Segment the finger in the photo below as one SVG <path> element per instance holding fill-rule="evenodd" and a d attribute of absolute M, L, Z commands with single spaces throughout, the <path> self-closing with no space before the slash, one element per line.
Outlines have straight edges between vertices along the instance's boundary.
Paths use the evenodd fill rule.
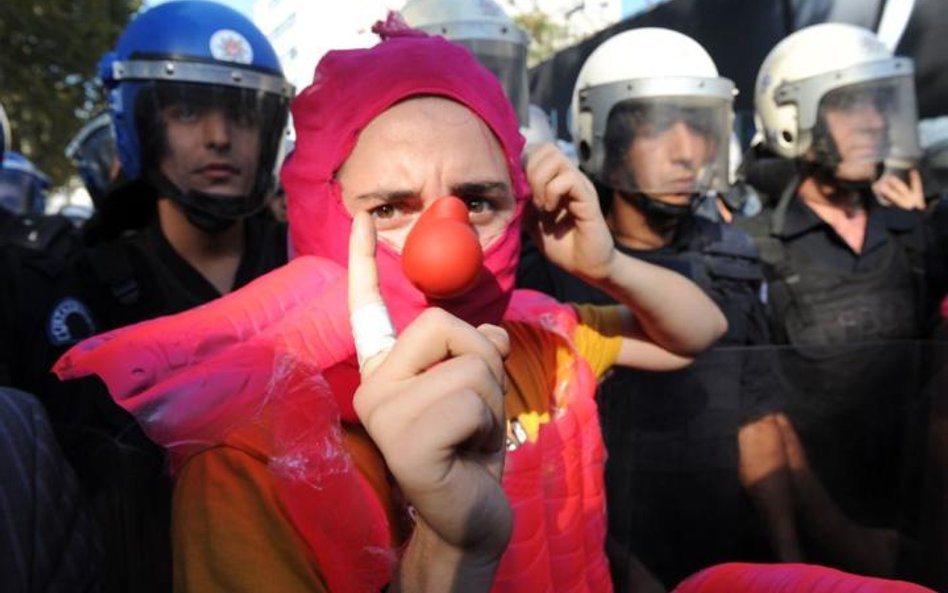
<path fill-rule="evenodd" d="M 482 324 L 476 328 L 480 332 L 492 342 L 502 357 L 505 358 L 510 354 L 510 342 L 509 335 L 506 330 L 499 326 L 491 324 Z"/>
<path fill-rule="evenodd" d="M 871 188 L 872 192 L 876 198 L 879 203 L 884 206 L 892 206 L 891 201 L 886 197 L 886 193 L 884 189 L 884 186 L 881 179 L 872 183 Z"/>
<path fill-rule="evenodd" d="M 911 169 L 909 172 L 909 186 L 911 190 L 915 193 L 923 194 L 923 187 L 921 175 L 917 169 Z"/>
<path fill-rule="evenodd" d="M 889 190 L 901 194 L 905 194 L 909 192 L 909 185 L 899 177 L 895 175 L 885 175 L 880 181 L 884 183 Z"/>
<path fill-rule="evenodd" d="M 450 438 L 441 442 L 443 446 L 454 445 L 471 452 L 492 453 L 503 450 L 506 430 L 502 396 L 499 391 L 495 391 L 486 399 L 483 393 L 468 391 L 455 392 L 455 397 L 442 399 L 418 418 L 418 426 L 431 426 L 425 416 L 444 419 L 446 414 L 433 414 L 440 405 L 445 405 L 449 410 L 456 401 L 460 414 L 450 416 L 449 422 L 457 422 L 451 429 L 455 432 Z M 469 414 L 467 418 L 463 417 L 464 411 Z M 496 402 L 501 402 L 499 408 Z"/>
<path fill-rule="evenodd" d="M 550 143 L 544 143 L 533 148 L 529 154 L 525 168 L 525 172 L 528 177 L 535 174 L 538 167 L 542 165 L 544 162 L 549 160 L 551 154 L 558 149 Z"/>
<path fill-rule="evenodd" d="M 525 173 L 533 156 L 547 143 L 543 143 L 541 144 L 525 144 L 521 154 L 521 163 Z"/>
<path fill-rule="evenodd" d="M 917 169 L 913 169 L 909 171 L 909 187 L 913 197 L 913 202 L 916 208 L 923 209 L 925 208 L 925 194 L 921 175 Z"/>
<path fill-rule="evenodd" d="M 498 349 L 490 339 L 470 325 L 456 317 L 440 309 L 430 308 L 425 311 L 410 325 L 404 331 L 381 365 L 375 371 L 380 380 L 395 381 L 406 379 L 414 376 L 449 358 L 470 354 L 478 355 L 488 364 L 496 380 L 501 384 L 504 379 L 503 359 Z"/>
<path fill-rule="evenodd" d="M 547 195 L 556 196 L 558 202 L 579 220 L 590 220 L 596 218 L 599 211 L 599 203 L 593 186 L 579 170 L 571 169 L 559 173 L 548 182 L 546 189 Z"/>
<path fill-rule="evenodd" d="M 348 275 L 348 299 L 353 336 L 363 378 L 372 373 L 384 359 L 386 351 L 390 350 L 395 341 L 395 332 L 380 292 L 377 265 L 375 260 L 376 238 L 375 228 L 368 213 L 362 212 L 354 216 L 350 237 Z"/>
<path fill-rule="evenodd" d="M 563 163 L 558 157 L 558 151 L 552 145 L 546 145 L 539 148 L 528 165 L 527 173 L 533 196 L 533 203 L 540 211 L 549 212 L 557 208 L 560 196 L 551 194 L 547 190 L 548 183 L 561 171 Z"/>
<path fill-rule="evenodd" d="M 383 301 L 379 287 L 377 265 L 375 260 L 376 242 L 376 234 L 369 213 L 361 212 L 354 216 L 350 235 L 348 273 L 349 283 L 349 291 L 348 295 L 350 312 L 358 309 L 363 306 Z"/>
<path fill-rule="evenodd" d="M 479 393 L 472 390 L 461 390 L 447 393 L 442 397 L 428 402 L 406 426 L 405 431 L 413 436 L 409 445 L 419 451 L 418 455 L 405 455 L 405 459 L 417 459 L 427 452 L 446 459 L 455 456 L 458 450 L 474 453 L 490 453 L 502 450 L 504 444 L 505 420 L 502 414 L 498 415 Z M 397 462 L 391 467 L 397 478 L 400 472 Z"/>
<path fill-rule="evenodd" d="M 501 327 L 489 324 L 481 324 L 477 329 L 489 340 L 493 343 L 502 359 L 506 359 L 509 355 L 511 350 L 509 334 Z M 507 389 L 507 375 L 505 370 L 503 376 L 503 380 L 500 385 L 503 392 L 506 393 Z"/>
<path fill-rule="evenodd" d="M 895 176 L 887 175 L 880 179 L 874 185 L 874 190 L 882 203 L 902 209 L 910 209 L 918 207 L 914 193 L 902 180 Z"/>
<path fill-rule="evenodd" d="M 893 188 L 891 184 L 891 176 L 885 176 L 876 181 L 872 186 L 873 191 L 881 204 L 888 206 L 901 207 L 897 193 Z"/>
<path fill-rule="evenodd" d="M 413 417 L 439 400 L 458 392 L 471 392 L 477 394 L 496 416 L 503 416 L 505 412 L 504 401 L 505 386 L 497 378 L 490 362 L 474 354 L 466 354 L 443 362 L 412 379 L 410 390 L 411 403 L 390 398 L 385 401 L 383 407 L 392 407 L 390 415 L 404 413 L 409 417 Z M 402 412 L 393 408 L 402 405 Z"/>

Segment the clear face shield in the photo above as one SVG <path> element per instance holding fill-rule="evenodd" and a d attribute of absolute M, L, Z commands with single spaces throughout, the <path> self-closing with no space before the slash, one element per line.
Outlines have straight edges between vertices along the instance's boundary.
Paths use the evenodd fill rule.
<path fill-rule="evenodd" d="M 684 201 L 695 195 L 713 191 L 725 191 L 728 186 L 728 161 L 731 115 L 731 101 L 720 97 L 706 96 L 666 97 L 626 100 L 615 105 L 609 114 L 604 136 L 605 159 L 601 181 L 616 190 L 627 193 L 639 193 L 658 198 L 662 196 L 679 196 L 674 202 Z"/>
<path fill-rule="evenodd" d="M 115 136 L 107 115 L 103 114 L 92 123 L 89 130 L 85 133 L 80 132 L 80 136 L 67 148 L 66 154 L 76 162 L 77 169 L 95 205 L 101 204 L 118 169 L 118 161 Z"/>
<path fill-rule="evenodd" d="M 478 38 L 476 39 L 459 39 L 455 41 L 468 48 L 475 56 L 477 60 L 498 78 L 508 98 L 513 105 L 521 125 L 526 127 L 529 123 L 529 85 L 527 77 L 527 44 L 504 39 L 496 39 Z"/>
<path fill-rule="evenodd" d="M 820 164 L 833 168 L 838 178 L 849 181 L 872 181 L 881 174 L 903 175 L 916 166 L 921 155 L 917 129 L 917 112 L 913 79 L 909 76 L 899 76 L 843 86 L 826 93 L 819 102 L 818 115 L 813 134 L 813 143 L 809 157 Z"/>
<path fill-rule="evenodd" d="M 172 189 L 172 197 L 193 209 L 218 218 L 233 220 L 249 215 L 261 208 L 272 189 L 274 164 L 281 146 L 287 111 L 288 98 L 258 89 L 187 82 L 146 82 L 139 93 L 135 109 L 136 124 L 142 148 L 142 160 L 146 174 L 162 190 Z"/>
<path fill-rule="evenodd" d="M 32 175 L 24 171 L 16 170 L 0 170 L 0 208 L 14 214 L 19 215 L 30 213 L 43 213 L 45 204 L 45 195 L 41 183 Z"/>

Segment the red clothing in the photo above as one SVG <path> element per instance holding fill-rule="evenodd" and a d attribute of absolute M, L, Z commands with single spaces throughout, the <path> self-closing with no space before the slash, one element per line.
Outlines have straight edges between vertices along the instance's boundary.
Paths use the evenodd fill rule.
<path fill-rule="evenodd" d="M 182 468 L 176 483 L 174 511 L 175 590 L 200 592 L 273 590 L 283 592 L 328 591 L 320 565 L 307 553 L 307 544 L 294 528 L 281 503 L 274 478 L 273 461 L 254 452 L 265 432 L 261 423 L 222 444 L 193 456 Z M 587 544 L 600 555 L 601 567 L 595 584 L 589 582 L 597 573 L 581 552 L 583 542 L 556 536 L 572 528 L 577 533 L 598 516 L 604 533 L 604 502 L 602 498 L 602 460 L 600 447 L 598 457 L 593 456 L 582 479 L 567 480 L 566 473 L 577 472 L 580 459 L 550 458 L 543 461 L 544 480 L 538 476 L 532 487 L 541 498 L 528 499 L 514 511 L 514 541 L 546 536 L 550 546 L 514 546 L 503 559 L 494 590 L 531 590 L 523 584 L 538 582 L 531 572 L 540 572 L 542 582 L 559 572 L 556 591 L 608 591 L 611 587 L 602 557 L 603 539 Z M 504 323 L 511 337 L 512 353 L 506 364 L 511 386 L 506 398 L 508 418 L 519 422 L 529 440 L 535 440 L 540 432 L 553 429 L 548 420 L 556 414 L 558 398 L 566 395 L 572 363 L 580 357 L 594 378 L 602 375 L 614 362 L 619 346 L 617 309 L 585 307 L 580 312 L 585 322 L 576 326 L 572 336 L 576 349 L 575 355 L 553 332 L 541 330 L 536 323 L 514 322 Z M 391 489 L 380 455 L 360 427 L 345 422 L 345 446 L 361 475 L 371 483 L 378 504 L 388 511 L 392 550 L 404 543 L 411 525 Z M 582 491 L 563 492 L 596 503 L 572 509 L 568 519 L 558 513 L 569 506 L 559 497 L 551 497 L 552 489 L 578 483 Z M 508 490 L 519 486 L 508 482 L 516 463 L 537 450 L 529 444 L 522 444 L 509 454 L 504 486 Z M 561 453 L 577 454 L 578 448 L 569 449 L 569 440 L 581 432 L 577 425 L 560 430 Z M 588 400 L 573 402 L 586 411 L 585 422 L 596 421 L 590 392 Z M 518 557 L 518 551 L 530 551 L 530 560 Z M 338 508 L 323 508 L 322 512 L 335 513 Z M 573 566 L 571 561 L 582 561 L 584 566 Z"/>

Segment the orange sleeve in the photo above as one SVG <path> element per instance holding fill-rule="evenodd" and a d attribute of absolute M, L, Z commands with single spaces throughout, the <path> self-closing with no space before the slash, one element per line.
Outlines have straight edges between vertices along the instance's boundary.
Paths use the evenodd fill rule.
<path fill-rule="evenodd" d="M 605 306 L 585 305 L 577 305 L 573 305 L 580 319 L 580 323 L 575 330 L 574 343 L 580 354 L 590 365 L 597 379 L 602 377 L 616 362 L 622 345 L 622 335 L 623 319 L 621 311 L 622 307 L 618 305 Z"/>
<path fill-rule="evenodd" d="M 175 484 L 172 530 L 174 554 L 174 592 L 179 593 L 235 593 L 265 591 L 279 591 L 283 593 L 321 593 L 326 591 L 324 583 L 306 555 L 304 543 L 282 513 L 275 486 L 265 461 L 235 448 L 219 446 L 192 457 L 181 470 Z"/>

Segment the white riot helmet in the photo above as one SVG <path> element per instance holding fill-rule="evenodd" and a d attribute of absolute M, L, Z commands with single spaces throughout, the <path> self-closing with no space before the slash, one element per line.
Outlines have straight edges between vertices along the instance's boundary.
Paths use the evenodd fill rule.
<path fill-rule="evenodd" d="M 570 130 L 579 155 L 580 165 L 587 173 L 606 186 L 623 192 L 642 194 L 698 194 L 713 190 L 725 191 L 728 184 L 728 157 L 735 89 L 733 82 L 720 76 L 711 57 L 696 41 L 678 32 L 658 27 L 628 30 L 610 38 L 594 50 L 582 67 L 574 87 L 570 110 Z M 691 141 L 701 143 L 699 149 L 682 161 L 683 165 L 671 176 L 659 161 L 662 157 L 656 151 L 633 164 L 633 141 L 686 129 Z"/>
<path fill-rule="evenodd" d="M 767 148 L 783 158 L 803 158 L 834 171 L 843 163 L 912 167 L 920 155 L 917 133 L 917 112 L 913 77 L 914 71 L 911 59 L 894 57 L 884 43 L 869 30 L 849 24 L 825 23 L 805 28 L 790 35 L 774 47 L 763 62 L 755 86 L 755 120 Z M 861 117 L 861 131 L 846 134 L 846 138 L 835 138 L 826 114 L 833 118 L 840 112 Z"/>
<path fill-rule="evenodd" d="M 497 76 L 514 107 L 521 125 L 528 125 L 529 87 L 527 77 L 527 55 L 529 36 L 520 28 L 515 23 L 494 0 L 409 0 L 400 12 L 407 24 L 433 35 L 440 35 L 451 41 L 465 46 L 472 52 L 479 62 Z"/>

